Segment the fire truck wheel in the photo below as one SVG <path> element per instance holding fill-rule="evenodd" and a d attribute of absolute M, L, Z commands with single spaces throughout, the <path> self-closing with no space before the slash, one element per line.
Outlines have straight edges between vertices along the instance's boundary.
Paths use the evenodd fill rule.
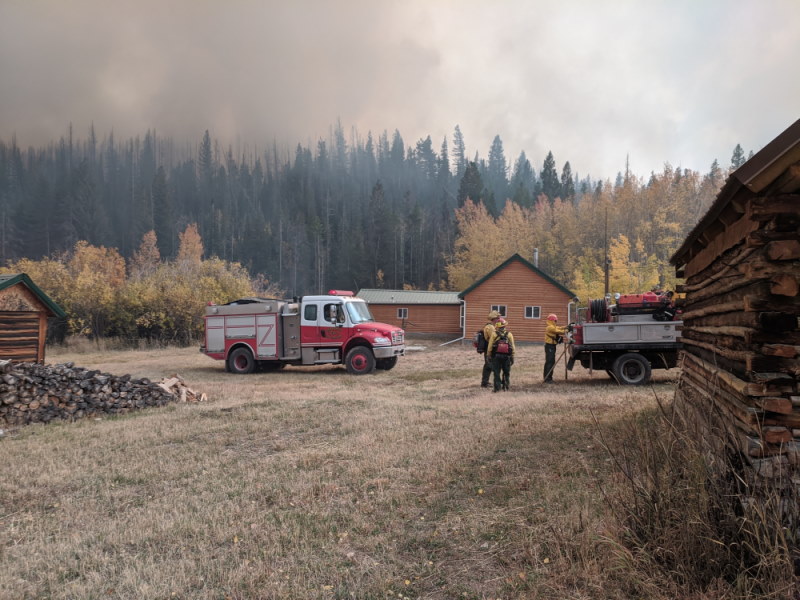
<path fill-rule="evenodd" d="M 398 358 L 397 356 L 381 359 L 376 359 L 376 368 L 383 370 L 390 370 L 397 364 Z"/>
<path fill-rule="evenodd" d="M 613 367 L 613 371 L 618 383 L 626 385 L 642 385 L 648 382 L 651 376 L 651 366 L 648 360 L 640 354 L 636 353 L 627 353 L 618 357 L 614 362 Z"/>
<path fill-rule="evenodd" d="M 362 346 L 354 346 L 347 354 L 345 361 L 347 372 L 354 375 L 359 375 L 371 373 L 375 368 L 375 359 L 373 354 L 369 348 Z"/>
<path fill-rule="evenodd" d="M 230 372 L 238 374 L 248 374 L 253 372 L 255 368 L 255 361 L 252 354 L 248 348 L 240 347 L 232 351 L 228 358 L 227 364 Z"/>

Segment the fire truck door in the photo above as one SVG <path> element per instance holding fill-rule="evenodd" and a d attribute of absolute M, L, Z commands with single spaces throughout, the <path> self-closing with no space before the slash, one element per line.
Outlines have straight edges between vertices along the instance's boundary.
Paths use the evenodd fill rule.
<path fill-rule="evenodd" d="M 277 338 L 276 323 L 277 319 L 275 314 L 257 315 L 256 323 L 257 356 L 260 358 L 269 358 L 277 356 Z"/>
<path fill-rule="evenodd" d="M 324 304 L 319 325 L 320 325 L 319 332 L 322 343 L 327 346 L 341 346 L 345 337 L 345 331 L 344 327 L 346 319 L 343 305 L 340 302 Z"/>
<path fill-rule="evenodd" d="M 286 314 L 282 315 L 282 330 L 281 337 L 283 341 L 283 358 L 292 360 L 300 358 L 301 354 L 300 344 L 301 338 L 300 315 L 296 313 Z"/>
<path fill-rule="evenodd" d="M 345 331 L 344 327 L 346 320 L 344 308 L 340 302 L 318 302 L 305 304 L 303 308 L 302 323 L 302 345 L 329 346 L 341 346 L 345 337 Z"/>
<path fill-rule="evenodd" d="M 319 329 L 320 313 L 322 306 L 317 303 L 303 303 L 301 323 L 301 341 L 303 345 L 317 345 L 321 341 Z"/>

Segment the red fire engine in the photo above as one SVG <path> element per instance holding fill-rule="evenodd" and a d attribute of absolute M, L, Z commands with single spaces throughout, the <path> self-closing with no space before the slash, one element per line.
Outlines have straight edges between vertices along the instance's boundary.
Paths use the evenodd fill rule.
<path fill-rule="evenodd" d="M 366 302 L 349 291 L 332 290 L 326 295 L 305 296 L 294 300 L 245 298 L 222 305 L 210 304 L 206 307 L 205 324 L 205 345 L 200 348 L 201 352 L 212 358 L 225 361 L 227 371 L 241 374 L 250 373 L 257 369 L 278 369 L 290 365 L 344 364 L 350 374 L 367 374 L 377 369 L 390 370 L 404 353 L 404 330 L 398 327 L 374 321 Z"/>

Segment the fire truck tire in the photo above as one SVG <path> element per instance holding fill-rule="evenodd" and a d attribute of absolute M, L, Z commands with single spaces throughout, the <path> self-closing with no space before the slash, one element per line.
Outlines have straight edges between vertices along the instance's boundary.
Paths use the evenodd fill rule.
<path fill-rule="evenodd" d="M 354 375 L 361 375 L 373 372 L 375 368 L 375 359 L 371 350 L 364 346 L 355 346 L 347 353 L 345 361 L 347 372 Z"/>
<path fill-rule="evenodd" d="M 621 355 L 614 361 L 613 368 L 613 372 L 618 383 L 625 385 L 643 385 L 649 381 L 651 376 L 651 366 L 648 360 L 640 354 L 636 353 L 627 353 Z"/>
<path fill-rule="evenodd" d="M 254 372 L 256 363 L 250 350 L 244 347 L 240 347 L 233 350 L 230 354 L 227 361 L 228 370 L 233 373 L 238 374 L 248 374 Z"/>
<path fill-rule="evenodd" d="M 398 358 L 397 356 L 381 359 L 376 359 L 376 368 L 383 370 L 390 370 L 397 364 Z"/>

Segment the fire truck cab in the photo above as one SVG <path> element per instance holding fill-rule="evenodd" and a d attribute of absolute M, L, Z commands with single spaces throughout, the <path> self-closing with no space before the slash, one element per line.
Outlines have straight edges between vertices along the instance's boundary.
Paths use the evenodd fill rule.
<path fill-rule="evenodd" d="M 388 370 L 394 367 L 399 357 L 404 354 L 404 331 L 396 326 L 375 322 L 365 301 L 349 291 L 332 290 L 326 295 L 305 296 L 299 299 L 285 300 L 258 298 L 245 298 L 223 305 L 210 304 L 206 307 L 205 324 L 205 345 L 200 348 L 201 352 L 214 359 L 224 360 L 227 371 L 241 374 L 250 373 L 257 369 L 278 369 L 290 365 L 344 364 L 349 373 L 358 375 L 372 372 L 376 369 Z"/>

